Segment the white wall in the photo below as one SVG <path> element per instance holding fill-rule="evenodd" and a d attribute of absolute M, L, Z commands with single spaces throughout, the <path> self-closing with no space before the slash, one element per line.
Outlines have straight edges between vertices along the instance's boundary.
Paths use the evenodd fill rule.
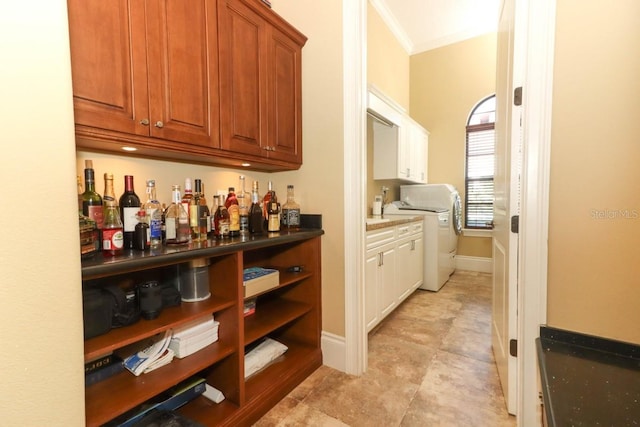
<path fill-rule="evenodd" d="M 33 0 L 5 3 L 0 16 L 0 117 L 1 133 L 0 180 L 4 193 L 0 219 L 3 229 L 0 245 L 0 287 L 2 342 L 0 349 L 0 424 L 10 426 L 78 426 L 84 424 L 84 399 L 81 289 L 75 179 L 75 155 L 66 5 L 65 0 Z"/>

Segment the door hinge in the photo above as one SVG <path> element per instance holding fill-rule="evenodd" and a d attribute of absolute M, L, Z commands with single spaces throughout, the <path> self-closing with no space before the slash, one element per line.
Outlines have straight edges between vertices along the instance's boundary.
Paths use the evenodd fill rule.
<path fill-rule="evenodd" d="M 518 87 L 514 89 L 514 105 L 517 106 L 521 106 L 522 104 L 522 87 Z"/>
<path fill-rule="evenodd" d="M 515 215 L 511 217 L 511 232 L 515 233 L 519 233 L 519 215 Z"/>
<path fill-rule="evenodd" d="M 517 340 L 515 339 L 511 339 L 509 342 L 509 352 L 512 357 L 517 357 Z"/>

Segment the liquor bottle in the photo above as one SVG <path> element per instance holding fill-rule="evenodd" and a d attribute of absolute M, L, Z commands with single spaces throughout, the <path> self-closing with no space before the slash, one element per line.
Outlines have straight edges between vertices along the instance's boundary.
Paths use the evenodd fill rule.
<path fill-rule="evenodd" d="M 272 197 L 269 203 L 268 214 L 268 226 L 267 230 L 270 232 L 276 232 L 280 230 L 280 205 L 272 194 Z"/>
<path fill-rule="evenodd" d="M 185 244 L 190 242 L 190 234 L 189 217 L 182 204 L 182 199 L 180 193 L 180 185 L 173 185 L 172 190 L 172 201 L 165 214 L 166 240 L 166 244 Z"/>
<path fill-rule="evenodd" d="M 136 218 L 138 222 L 135 226 L 134 231 L 134 235 L 133 239 L 134 249 L 138 250 L 143 251 L 150 248 L 150 227 L 148 223 L 147 224 L 148 217 L 145 209 L 141 209 L 136 213 Z"/>
<path fill-rule="evenodd" d="M 195 191 L 192 192 L 192 196 L 189 200 L 189 203 L 187 211 L 189 215 L 189 219 L 191 236 L 191 240 L 195 242 L 200 241 L 200 233 L 198 213 L 198 206 L 200 202 L 200 193 L 199 189 L 200 185 L 200 180 L 195 178 Z M 185 200 L 185 197 L 182 198 Z"/>
<path fill-rule="evenodd" d="M 245 236 L 249 234 L 249 210 L 251 202 L 251 197 L 250 193 L 246 192 L 245 183 L 245 176 L 241 175 L 239 177 L 239 187 L 236 196 L 238 202 L 239 212 L 239 230 L 241 236 Z"/>
<path fill-rule="evenodd" d="M 156 193 L 155 180 L 151 179 L 147 181 L 147 185 L 146 189 L 147 199 L 143 205 L 147 216 L 147 221 L 149 225 L 150 239 L 150 243 L 151 247 L 156 248 L 160 246 L 162 242 L 162 225 L 163 221 L 162 219 L 163 213 L 160 202 L 157 199 Z"/>
<path fill-rule="evenodd" d="M 229 237 L 237 237 L 240 233 L 240 228 L 239 207 L 237 198 L 235 194 L 235 187 L 229 187 L 229 192 L 227 198 L 225 202 L 225 206 L 228 210 L 230 222 L 229 223 Z"/>
<path fill-rule="evenodd" d="M 216 238 L 221 239 L 229 237 L 230 215 L 225 205 L 220 198 L 224 197 L 220 195 L 213 196 L 217 199 L 217 207 L 216 211 L 214 215 L 215 221 L 215 226 L 214 224 Z"/>
<path fill-rule="evenodd" d="M 121 220 L 118 206 L 115 197 L 113 182 L 113 173 L 104 173 L 105 189 L 103 199 L 103 205 L 102 242 L 103 254 L 113 256 L 122 253 L 124 243 L 123 224 Z"/>
<path fill-rule="evenodd" d="M 220 200 L 218 196 L 214 195 L 213 197 L 212 195 L 212 204 L 210 210 L 210 223 L 208 237 L 213 238 L 217 237 L 216 236 L 215 214 L 217 212 Z"/>
<path fill-rule="evenodd" d="M 141 206 L 139 197 L 137 195 L 134 190 L 133 176 L 129 175 L 124 175 L 124 192 L 119 199 L 120 213 L 124 231 L 124 249 L 134 249 L 133 241 L 135 226 L 138 222 L 136 216 Z"/>
<path fill-rule="evenodd" d="M 193 198 L 192 183 L 190 178 L 186 178 L 185 181 L 185 190 L 181 200 L 184 209 L 189 217 L 190 219 L 190 207 L 191 201 Z"/>
<path fill-rule="evenodd" d="M 268 216 L 269 204 L 271 200 L 272 196 L 275 196 L 275 193 L 272 188 L 272 183 L 270 180 L 268 183 L 268 189 L 263 198 L 262 203 L 263 216 L 264 224 L 264 228 L 267 229 L 268 227 Z"/>
<path fill-rule="evenodd" d="M 300 226 L 300 205 L 295 201 L 294 190 L 294 185 L 287 185 L 287 200 L 282 207 L 281 226 L 287 229 L 294 230 L 298 229 Z"/>
<path fill-rule="evenodd" d="M 260 197 L 259 195 L 258 182 L 253 180 L 252 193 L 252 203 L 249 210 L 249 229 L 250 233 L 259 234 L 264 231 L 264 220 Z"/>
<path fill-rule="evenodd" d="M 79 215 L 82 215 L 83 213 L 82 200 L 82 196 L 84 192 L 82 184 L 81 176 L 77 175 L 77 195 L 78 211 Z"/>
<path fill-rule="evenodd" d="M 197 214 L 199 233 L 201 240 L 206 240 L 209 232 L 210 232 L 210 211 L 206 199 L 204 191 L 204 184 L 202 184 L 201 180 L 197 179 L 195 181 L 195 189 L 199 196 L 198 200 L 197 209 Z"/>
<path fill-rule="evenodd" d="M 95 178 L 92 160 L 85 160 L 84 178 L 85 180 L 85 190 L 82 195 L 82 213 L 96 222 L 97 229 L 101 229 L 103 225 L 103 202 L 102 198 L 95 190 Z"/>

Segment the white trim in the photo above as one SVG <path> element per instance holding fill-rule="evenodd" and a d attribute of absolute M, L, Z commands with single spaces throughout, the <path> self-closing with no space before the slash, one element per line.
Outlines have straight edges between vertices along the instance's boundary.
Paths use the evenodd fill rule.
<path fill-rule="evenodd" d="M 518 426 L 539 425 L 538 373 L 535 340 L 539 335 L 539 328 L 546 320 L 547 259 L 550 157 L 551 139 L 551 122 L 556 0 L 517 0 L 518 7 L 523 7 L 528 17 L 527 36 L 523 113 L 523 143 L 522 198 L 520 222 L 520 249 L 518 310 L 520 316 L 518 328 L 518 381 Z"/>
<path fill-rule="evenodd" d="M 462 231 L 463 236 L 468 237 L 477 237 L 492 238 L 493 236 L 493 230 L 488 229 L 486 230 L 476 229 L 472 229 L 464 228 Z"/>
<path fill-rule="evenodd" d="M 387 6 L 385 1 L 377 0 L 368 0 L 376 10 L 386 25 L 405 51 L 410 55 L 414 53 L 414 46 L 409 36 L 399 23 L 393 14 Z M 366 15 L 366 8 L 365 10 L 365 17 Z"/>
<path fill-rule="evenodd" d="M 457 270 L 462 270 L 479 272 L 492 273 L 493 269 L 493 259 L 490 257 L 480 257 L 466 256 L 456 255 L 455 260 L 455 265 Z"/>
<path fill-rule="evenodd" d="M 366 208 L 365 194 L 366 182 L 366 105 L 367 99 L 366 76 L 366 32 L 367 0 L 343 1 L 343 45 L 344 149 L 344 205 L 352 208 L 344 210 L 345 291 L 345 373 L 360 375 L 367 369 L 367 337 L 364 316 L 364 248 Z"/>
<path fill-rule="evenodd" d="M 346 373 L 346 345 L 345 338 L 322 330 L 321 339 L 321 345 L 323 357 L 323 364 L 325 365 Z"/>

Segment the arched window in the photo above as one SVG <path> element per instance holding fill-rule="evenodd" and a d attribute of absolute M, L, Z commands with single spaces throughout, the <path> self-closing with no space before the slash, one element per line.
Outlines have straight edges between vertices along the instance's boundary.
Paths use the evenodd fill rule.
<path fill-rule="evenodd" d="M 466 159 L 465 182 L 465 228 L 472 229 L 492 229 L 494 190 L 495 129 L 495 95 L 491 95 L 478 103 L 469 116 L 466 128 Z"/>

